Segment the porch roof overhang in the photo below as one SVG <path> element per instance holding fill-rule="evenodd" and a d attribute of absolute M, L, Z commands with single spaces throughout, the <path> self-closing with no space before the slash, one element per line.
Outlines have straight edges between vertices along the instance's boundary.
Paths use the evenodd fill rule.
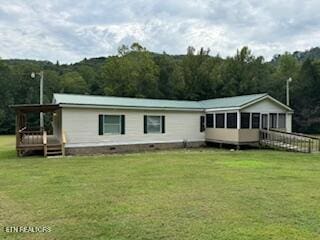
<path fill-rule="evenodd" d="M 23 104 L 19 105 L 11 105 L 10 107 L 14 109 L 17 112 L 24 112 L 22 113 L 35 112 L 54 112 L 60 109 L 62 107 L 58 104 Z"/>

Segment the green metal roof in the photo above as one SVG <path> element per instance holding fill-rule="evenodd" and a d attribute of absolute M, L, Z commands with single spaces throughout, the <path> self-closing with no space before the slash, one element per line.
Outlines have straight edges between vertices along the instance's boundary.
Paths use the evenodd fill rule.
<path fill-rule="evenodd" d="M 171 100 L 154 99 L 132 98 L 123 97 L 101 96 L 84 95 L 66 94 L 54 94 L 54 104 L 81 105 L 108 106 L 120 107 L 149 108 L 165 108 L 182 109 L 201 110 L 206 109 L 240 107 L 251 102 L 263 97 L 268 94 L 259 94 L 247 95 L 232 97 L 220 98 L 208 100 L 200 101 L 193 101 Z"/>
<path fill-rule="evenodd" d="M 111 106 L 125 107 L 148 108 L 165 108 L 188 109 L 202 109 L 202 106 L 196 101 L 191 101 L 169 100 L 152 99 L 134 98 L 121 97 L 101 96 L 81 95 L 65 94 L 54 94 L 55 103 L 60 104 L 65 104 L 88 105 Z"/>
<path fill-rule="evenodd" d="M 206 109 L 215 108 L 225 108 L 240 107 L 244 105 L 257 100 L 268 95 L 269 94 L 264 93 L 262 94 L 258 94 L 246 95 L 230 97 L 220 98 L 213 99 L 201 101 L 202 106 Z"/>

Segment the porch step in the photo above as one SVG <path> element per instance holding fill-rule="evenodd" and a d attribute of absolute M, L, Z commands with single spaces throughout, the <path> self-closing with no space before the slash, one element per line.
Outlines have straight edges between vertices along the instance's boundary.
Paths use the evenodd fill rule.
<path fill-rule="evenodd" d="M 49 147 L 48 146 L 47 151 L 51 151 L 52 149 L 52 151 L 59 150 L 61 151 L 61 145 L 60 147 L 56 146 L 58 147 Z"/>
<path fill-rule="evenodd" d="M 49 151 L 48 150 L 47 155 L 62 155 L 62 151 L 61 150 L 59 151 Z"/>
<path fill-rule="evenodd" d="M 47 145 L 48 149 L 51 148 L 57 148 L 57 147 L 61 148 L 61 144 L 60 143 L 58 144 L 49 144 Z"/>
<path fill-rule="evenodd" d="M 61 144 L 51 144 L 47 146 L 47 156 L 53 156 L 62 155 L 62 148 Z"/>

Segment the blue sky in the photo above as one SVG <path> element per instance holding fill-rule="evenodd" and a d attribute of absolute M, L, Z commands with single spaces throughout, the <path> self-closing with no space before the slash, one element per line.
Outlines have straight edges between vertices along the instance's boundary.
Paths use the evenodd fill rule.
<path fill-rule="evenodd" d="M 27 1 L 17 0 L 0 0 L 0 58 L 24 58 L 55 61 L 66 63 L 75 62 L 85 58 L 113 55 L 117 53 L 118 46 L 122 44 L 130 44 L 137 41 L 151 51 L 160 52 L 165 51 L 170 54 L 185 54 L 188 46 L 211 48 L 211 55 L 219 54 L 223 56 L 234 55 L 237 49 L 247 45 L 257 55 L 262 55 L 268 60 L 275 54 L 287 51 L 303 50 L 320 45 L 320 0 L 267 0 L 263 1 L 255 0 L 168 0 L 115 0 L 111 1 L 85 0 L 72 1 L 66 0 L 31 0 Z"/>

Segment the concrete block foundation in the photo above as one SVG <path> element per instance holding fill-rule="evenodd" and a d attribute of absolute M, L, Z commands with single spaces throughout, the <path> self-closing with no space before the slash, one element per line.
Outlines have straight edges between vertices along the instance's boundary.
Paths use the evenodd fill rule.
<path fill-rule="evenodd" d="M 197 148 L 206 146 L 205 142 L 200 141 L 198 142 L 185 142 L 165 143 L 161 143 L 139 144 L 118 145 L 106 146 L 96 146 L 66 147 L 66 155 L 93 155 L 102 154 L 123 153 L 140 152 L 154 150 L 178 149 L 181 148 Z"/>

